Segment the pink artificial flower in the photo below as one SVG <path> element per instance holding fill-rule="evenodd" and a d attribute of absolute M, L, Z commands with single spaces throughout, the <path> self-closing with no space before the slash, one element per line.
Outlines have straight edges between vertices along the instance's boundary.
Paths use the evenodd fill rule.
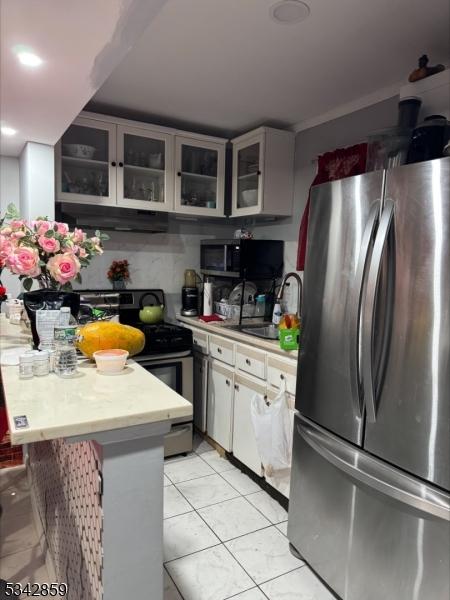
<path fill-rule="evenodd" d="M 75 228 L 72 234 L 72 238 L 73 242 L 77 244 L 86 240 L 86 233 L 84 233 L 81 229 Z"/>
<path fill-rule="evenodd" d="M 12 240 L 11 242 L 11 238 L 5 236 L 2 234 L 4 233 L 0 234 L 0 258 L 5 259 L 7 258 L 9 254 L 11 254 L 16 246 Z"/>
<path fill-rule="evenodd" d="M 66 235 L 69 231 L 69 228 L 67 224 L 66 223 L 62 223 L 56 222 L 55 224 L 57 228 L 57 232 L 62 235 Z"/>
<path fill-rule="evenodd" d="M 58 240 L 54 238 L 48 238 L 42 235 L 38 238 L 38 242 L 40 246 L 45 252 L 50 254 L 58 252 L 60 249 L 60 244 Z"/>
<path fill-rule="evenodd" d="M 20 231 L 13 231 L 11 234 L 11 239 L 20 239 L 24 237 L 25 237 L 26 233 L 24 231 Z"/>
<path fill-rule="evenodd" d="M 37 249 L 24 246 L 18 246 L 14 248 L 13 252 L 8 255 L 6 259 L 6 266 L 14 273 L 18 275 L 24 275 L 30 277 L 35 277 L 39 275 L 41 271 L 39 264 L 39 255 Z"/>
<path fill-rule="evenodd" d="M 44 235 L 47 231 L 53 227 L 53 225 L 51 222 L 43 220 L 38 220 L 33 222 L 34 224 L 37 228 L 37 234 L 40 236 Z"/>
<path fill-rule="evenodd" d="M 10 225 L 13 230 L 20 229 L 24 227 L 25 225 L 25 221 L 21 219 L 15 219 L 10 221 Z"/>
<path fill-rule="evenodd" d="M 99 237 L 95 236 L 90 238 L 90 241 L 93 243 L 95 252 L 100 255 L 103 254 L 103 250 L 101 246 L 101 241 Z"/>
<path fill-rule="evenodd" d="M 1 235 L 6 236 L 10 236 L 12 232 L 12 228 L 8 226 L 4 226 L 0 231 Z"/>
<path fill-rule="evenodd" d="M 58 283 L 63 284 L 67 283 L 74 279 L 79 272 L 81 267 L 77 257 L 71 251 L 66 253 L 52 256 L 47 263 L 47 267 L 50 274 Z"/>
<path fill-rule="evenodd" d="M 79 247 L 79 249 L 78 253 L 79 257 L 83 258 L 87 256 L 87 252 L 86 251 L 83 247 Z"/>

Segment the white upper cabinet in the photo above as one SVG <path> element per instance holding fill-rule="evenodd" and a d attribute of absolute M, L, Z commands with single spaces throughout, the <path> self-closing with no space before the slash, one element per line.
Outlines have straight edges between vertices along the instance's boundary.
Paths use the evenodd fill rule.
<path fill-rule="evenodd" d="M 175 212 L 179 213 L 209 216 L 224 216 L 225 149 L 226 140 L 216 142 L 197 139 L 185 136 L 175 136 Z"/>
<path fill-rule="evenodd" d="M 76 119 L 56 146 L 56 183 L 57 201 L 102 205 L 204 216 L 224 217 L 225 151 L 227 140 L 203 135 L 185 134 L 176 130 L 90 113 L 88 117 L 82 116 Z"/>
<path fill-rule="evenodd" d="M 167 134 L 140 128 L 118 125 L 117 133 L 117 205 L 126 208 L 168 211 L 173 210 L 173 136 Z"/>
<path fill-rule="evenodd" d="M 102 205 L 116 205 L 116 126 L 110 123 L 84 118 L 77 118 L 63 135 L 56 148 L 56 180 L 57 200 L 64 201 Z"/>
<path fill-rule="evenodd" d="M 262 127 L 232 140 L 233 148 L 232 210 L 232 217 L 256 215 L 281 216 L 288 216 L 292 214 L 294 173 L 294 157 L 295 133 L 266 127 Z"/>

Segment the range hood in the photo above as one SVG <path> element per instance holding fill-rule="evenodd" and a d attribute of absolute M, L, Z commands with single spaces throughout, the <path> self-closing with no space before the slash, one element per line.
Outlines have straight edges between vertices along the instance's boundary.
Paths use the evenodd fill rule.
<path fill-rule="evenodd" d="M 71 225 L 86 229 L 94 229 L 134 232 L 159 233 L 168 231 L 168 214 L 164 213 L 133 209 L 105 206 L 96 206 L 83 204 L 62 203 L 56 206 L 59 214 L 59 219 Z"/>

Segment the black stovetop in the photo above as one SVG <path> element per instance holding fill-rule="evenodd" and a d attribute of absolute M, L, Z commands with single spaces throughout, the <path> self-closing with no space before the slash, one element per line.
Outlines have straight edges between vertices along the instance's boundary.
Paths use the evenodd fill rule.
<path fill-rule="evenodd" d="M 139 322 L 134 322 L 129 324 L 143 331 L 146 341 L 144 349 L 140 354 L 159 354 L 183 352 L 192 350 L 192 330 L 169 323 L 163 323 L 150 325 Z"/>

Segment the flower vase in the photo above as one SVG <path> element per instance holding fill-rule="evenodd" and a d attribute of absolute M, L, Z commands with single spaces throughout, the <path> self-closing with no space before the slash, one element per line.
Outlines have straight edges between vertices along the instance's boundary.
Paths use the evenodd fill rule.
<path fill-rule="evenodd" d="M 33 342 L 36 349 L 39 345 L 39 336 L 36 327 L 36 311 L 41 309 L 46 310 L 59 310 L 62 306 L 70 307 L 71 313 L 76 320 L 78 316 L 80 305 L 80 295 L 76 292 L 68 292 L 49 289 L 40 289 L 23 293 L 24 306 L 30 321 Z"/>
<path fill-rule="evenodd" d="M 113 280 L 112 282 L 113 286 L 113 290 L 115 290 L 117 291 L 126 289 L 126 285 L 124 280 Z"/>

